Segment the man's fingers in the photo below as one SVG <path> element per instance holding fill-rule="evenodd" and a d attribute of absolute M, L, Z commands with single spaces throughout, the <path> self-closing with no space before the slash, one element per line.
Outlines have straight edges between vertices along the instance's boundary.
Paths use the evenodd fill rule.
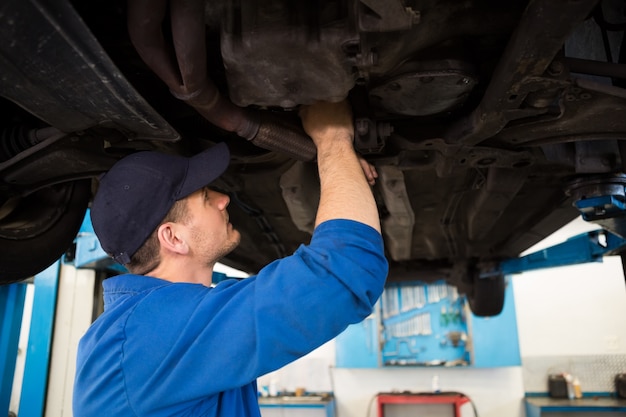
<path fill-rule="evenodd" d="M 377 172 L 374 166 L 361 157 L 359 157 L 359 162 L 361 166 L 366 178 L 369 185 L 374 185 L 375 181 L 378 176 Z"/>

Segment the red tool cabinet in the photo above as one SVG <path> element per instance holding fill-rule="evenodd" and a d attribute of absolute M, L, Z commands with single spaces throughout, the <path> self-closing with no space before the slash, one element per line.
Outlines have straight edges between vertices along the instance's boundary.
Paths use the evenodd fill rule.
<path fill-rule="evenodd" d="M 392 393 L 388 394 L 380 394 L 377 396 L 378 412 L 378 417 L 385 417 L 385 405 L 396 404 L 413 404 L 417 405 L 421 404 L 425 405 L 440 404 L 444 405 L 449 404 L 454 412 L 454 417 L 461 417 L 461 406 L 469 402 L 469 398 L 461 394 L 452 393 L 448 394 L 410 394 L 395 394 Z"/>

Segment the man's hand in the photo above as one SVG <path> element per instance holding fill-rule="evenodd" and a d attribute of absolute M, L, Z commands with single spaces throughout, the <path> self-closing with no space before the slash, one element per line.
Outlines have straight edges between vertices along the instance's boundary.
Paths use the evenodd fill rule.
<path fill-rule="evenodd" d="M 375 167 L 364 159 L 365 158 L 359 157 L 359 162 L 367 180 L 368 184 L 372 186 L 375 185 L 375 182 L 378 177 L 378 174 Z"/>
<path fill-rule="evenodd" d="M 346 141 L 353 142 L 354 132 L 352 113 L 349 103 L 346 101 L 336 103 L 324 102 L 318 102 L 311 105 L 302 107 L 299 113 L 305 131 L 313 140 L 320 152 L 329 141 Z"/>
<path fill-rule="evenodd" d="M 326 103 L 319 102 L 309 106 L 302 107 L 299 114 L 305 131 L 313 140 L 319 152 L 326 146 L 328 142 L 349 140 L 352 144 L 354 136 L 354 129 L 352 113 L 349 103 L 346 100 L 338 103 Z M 363 158 L 359 156 L 359 162 L 369 185 L 374 185 L 378 175 L 374 166 L 370 164 Z"/>

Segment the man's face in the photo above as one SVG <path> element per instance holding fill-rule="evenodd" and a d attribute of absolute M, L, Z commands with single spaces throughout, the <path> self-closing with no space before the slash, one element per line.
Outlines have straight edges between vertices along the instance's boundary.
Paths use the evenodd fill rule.
<path fill-rule="evenodd" d="M 212 265 L 218 260 L 230 252 L 239 244 L 241 236 L 229 221 L 229 216 L 226 209 L 230 201 L 229 196 L 205 187 L 187 197 L 188 203 L 188 218 L 185 223 L 189 229 L 192 255 L 208 265 Z"/>

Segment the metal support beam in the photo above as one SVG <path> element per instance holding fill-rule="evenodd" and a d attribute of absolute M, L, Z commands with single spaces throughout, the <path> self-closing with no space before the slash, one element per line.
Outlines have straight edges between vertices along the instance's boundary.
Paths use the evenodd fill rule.
<path fill-rule="evenodd" d="M 559 81 L 543 76 L 554 58 L 559 52 L 570 33 L 586 18 L 597 4 L 597 0 L 586 0 L 582 1 L 570 0 L 559 1 L 551 0 L 530 0 L 516 30 L 513 33 L 488 86 L 480 104 L 468 118 L 454 124 L 444 135 L 446 142 L 473 146 L 497 134 L 511 121 L 530 114 L 520 111 L 525 97 L 531 92 L 548 84 L 559 88 Z"/>
<path fill-rule="evenodd" d="M 0 286 L 0 416 L 8 415 L 18 350 L 18 345 L 23 313 L 26 290 L 27 283 L 16 283 L 4 286 Z"/>
<path fill-rule="evenodd" d="M 52 333 L 54 321 L 60 269 L 60 261 L 57 261 L 35 277 L 34 283 L 35 287 L 31 322 L 20 402 L 18 416 L 43 416 L 47 385 L 49 364 L 52 341 Z"/>

